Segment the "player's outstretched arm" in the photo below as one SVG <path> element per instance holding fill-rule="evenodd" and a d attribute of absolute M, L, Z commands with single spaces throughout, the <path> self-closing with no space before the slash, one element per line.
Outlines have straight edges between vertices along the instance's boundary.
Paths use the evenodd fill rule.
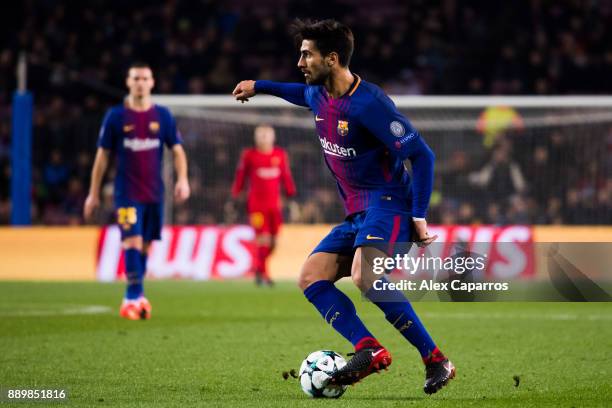
<path fill-rule="evenodd" d="M 174 198 L 178 203 L 183 202 L 189 198 L 190 194 L 190 188 L 188 180 L 187 161 L 185 150 L 181 144 L 175 144 L 172 148 L 174 165 L 177 176 L 177 179 L 174 190 Z"/>
<path fill-rule="evenodd" d="M 85 201 L 83 213 L 85 220 L 89 220 L 98 206 L 100 205 L 100 201 L 99 194 L 102 180 L 108 166 L 110 151 L 99 146 L 97 151 L 92 171 L 89 193 Z"/>
<path fill-rule="evenodd" d="M 243 103 L 247 101 L 252 97 L 259 93 L 267 94 L 279 97 L 293 104 L 301 106 L 308 107 L 306 100 L 305 93 L 307 88 L 306 85 L 297 83 L 287 83 L 264 80 L 259 80 L 255 81 L 251 80 L 247 80 L 239 82 L 232 93 L 237 100 Z"/>
<path fill-rule="evenodd" d="M 255 81 L 251 80 L 245 80 L 238 83 L 232 93 L 233 96 L 239 101 L 243 103 L 247 101 L 256 94 L 255 89 Z"/>

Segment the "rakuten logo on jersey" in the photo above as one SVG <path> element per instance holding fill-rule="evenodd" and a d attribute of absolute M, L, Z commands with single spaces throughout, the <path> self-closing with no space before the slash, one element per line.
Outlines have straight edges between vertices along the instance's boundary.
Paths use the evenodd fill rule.
<path fill-rule="evenodd" d="M 320 142 L 323 149 L 325 153 L 333 156 L 340 157 L 356 157 L 357 155 L 355 148 L 347 148 L 340 146 L 336 143 L 333 144 L 324 137 L 319 137 Z"/>
<path fill-rule="evenodd" d="M 160 139 L 148 138 L 141 139 L 137 138 L 125 138 L 124 141 L 124 148 L 134 151 L 134 152 L 143 151 L 159 148 L 160 144 Z"/>
<path fill-rule="evenodd" d="M 275 179 L 279 177 L 280 175 L 280 169 L 277 167 L 263 167 L 256 169 L 256 173 L 259 178 L 266 179 Z"/>

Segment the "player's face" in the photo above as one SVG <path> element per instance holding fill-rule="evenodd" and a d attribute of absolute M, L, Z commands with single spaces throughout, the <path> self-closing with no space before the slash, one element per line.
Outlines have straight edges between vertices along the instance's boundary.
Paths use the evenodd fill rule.
<path fill-rule="evenodd" d="M 153 75 L 151 69 L 147 68 L 131 68 L 128 73 L 128 76 L 126 80 L 126 84 L 129 90 L 131 96 L 140 98 L 147 97 L 151 95 L 151 91 L 154 86 L 154 82 Z"/>
<path fill-rule="evenodd" d="M 255 144 L 257 148 L 263 150 L 267 150 L 271 149 L 274 145 L 275 139 L 275 132 L 273 128 L 268 126 L 261 126 L 255 129 Z"/>
<path fill-rule="evenodd" d="M 322 55 L 312 40 L 303 40 L 300 50 L 300 58 L 297 65 L 304 74 L 306 83 L 312 85 L 319 85 L 323 84 L 330 74 L 331 68 L 326 60 Z"/>

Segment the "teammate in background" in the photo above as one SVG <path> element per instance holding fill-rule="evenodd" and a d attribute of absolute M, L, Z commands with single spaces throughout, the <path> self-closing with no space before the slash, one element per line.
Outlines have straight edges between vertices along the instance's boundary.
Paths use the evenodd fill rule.
<path fill-rule="evenodd" d="M 147 64 L 137 63 L 130 66 L 127 74 L 126 83 L 129 93 L 123 104 L 113 107 L 107 111 L 99 134 L 98 147 L 92 171 L 90 190 L 84 206 L 84 216 L 88 220 L 100 203 L 99 193 L 101 184 L 111 153 L 116 154 L 118 160 L 114 191 L 117 222 L 121 230 L 126 272 L 127 287 L 120 311 L 121 316 L 129 320 L 148 319 L 151 314 L 151 305 L 144 295 L 143 282 L 147 268 L 147 255 L 151 240 L 160 240 L 163 221 L 163 209 L 164 187 L 162 177 L 162 162 L 164 145 L 172 150 L 177 179 L 174 190 L 174 199 L 179 202 L 185 201 L 190 194 L 187 172 L 187 159 L 175 121 L 168 108 L 152 104 L 151 91 L 154 85 L 152 70 Z"/>
<path fill-rule="evenodd" d="M 380 277 L 372 273 L 371 254 L 382 256 L 393 254 L 396 243 L 414 240 L 420 246 L 428 245 L 438 237 L 429 235 L 425 219 L 433 184 L 434 155 L 415 128 L 397 109 L 389 97 L 378 87 L 363 80 L 348 69 L 354 42 L 352 31 L 347 26 L 332 20 L 314 22 L 297 20 L 293 28 L 300 53 L 298 68 L 303 72 L 306 84 L 247 80 L 239 83 L 232 92 L 238 101 L 244 102 L 259 93 L 275 95 L 294 104 L 310 108 L 314 115 L 315 123 L 325 162 L 335 178 L 346 211 L 346 219 L 326 236 L 308 258 L 302 268 L 299 284 L 305 295 L 330 325 L 355 346 L 355 353 L 352 359 L 329 380 L 337 384 L 352 384 L 371 374 L 389 366 L 392 360 L 390 354 L 376 339 L 360 320 L 350 299 L 333 284 L 343 276 L 350 276 L 361 292 L 383 311 L 387 320 L 419 351 L 425 366 L 424 392 L 431 394 L 443 387 L 455 374 L 454 366 L 437 347 L 403 293 L 381 284 L 382 290 L 376 290 L 372 284 Z M 412 180 L 406 168 L 407 159 L 412 168 Z M 382 242 L 386 248 L 380 252 Z"/>
<path fill-rule="evenodd" d="M 243 150 L 236 172 L 232 190 L 232 194 L 235 199 L 243 189 L 246 180 L 248 177 L 249 187 L 247 201 L 247 210 L 250 222 L 256 233 L 256 240 L 255 278 L 257 285 L 265 284 L 274 285 L 267 270 L 267 259 L 275 248 L 277 235 L 282 222 L 282 214 L 280 188 L 282 183 L 286 196 L 290 197 L 296 194 L 295 184 L 292 178 L 287 153 L 281 148 L 274 146 L 275 138 L 275 130 L 270 125 L 260 125 L 255 130 L 254 137 L 255 147 Z"/>

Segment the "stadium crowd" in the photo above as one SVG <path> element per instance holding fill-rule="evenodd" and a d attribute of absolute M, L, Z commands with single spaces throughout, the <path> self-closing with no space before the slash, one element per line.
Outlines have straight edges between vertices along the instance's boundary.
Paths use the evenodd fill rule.
<path fill-rule="evenodd" d="M 595 125 L 586 123 L 572 126 L 553 126 L 542 129 L 510 129 L 497 135 L 494 143 L 488 148 L 484 143 L 484 137 L 475 129 L 462 132 L 424 131 L 427 141 L 437 153 L 436 176 L 431 202 L 429 219 L 436 223 L 455 224 L 487 223 L 492 224 L 600 224 L 608 222 L 612 213 L 612 181 L 610 153 L 612 149 L 612 124 Z M 242 147 L 251 143 L 250 127 L 243 124 L 221 124 L 219 129 L 210 129 L 211 125 L 187 120 L 183 122 L 187 147 L 198 160 L 192 161 L 191 173 L 197 187 L 192 193 L 197 206 L 177 208 L 176 219 L 182 223 L 199 222 L 207 223 L 247 221 L 241 209 L 244 203 L 228 200 L 233 173 L 221 170 L 233 167 Z M 280 144 L 287 149 L 298 188 L 298 196 L 287 203 L 286 214 L 287 221 L 308 223 L 333 222 L 343 215 L 335 186 L 322 161 L 320 148 L 310 133 L 300 129 L 279 127 L 277 131 Z M 198 135 L 210 133 L 228 136 L 219 138 L 199 138 Z M 232 143 L 225 142 L 229 138 L 233 139 Z"/>
<path fill-rule="evenodd" d="M 156 93 L 228 93 L 240 78 L 261 78 L 302 81 L 295 66 L 297 55 L 286 30 L 293 16 L 336 17 L 354 28 L 357 49 L 352 64 L 354 72 L 396 94 L 596 94 L 612 92 L 612 83 L 606 79 L 612 68 L 612 2 L 607 0 L 554 2 L 519 0 L 513 2 L 396 0 L 258 1 L 255 8 L 247 0 L 209 1 L 77 1 L 22 1 L 0 19 L 0 224 L 9 222 L 9 151 L 11 94 L 16 85 L 14 69 L 20 51 L 28 51 L 28 86 L 35 95 L 33 170 L 33 222 L 47 224 L 82 224 L 81 207 L 86 194 L 98 127 L 105 108 L 122 100 L 125 66 L 137 59 L 153 64 L 157 81 Z M 458 147 L 446 156 L 438 155 L 436 189 L 432 201 L 431 221 L 454 223 L 608 223 L 611 218 L 612 182 L 610 152 L 612 129 L 603 126 L 593 149 L 585 148 L 585 141 L 556 129 L 523 148 L 511 137 L 502 137 L 475 159 L 471 151 Z M 340 210 L 333 184 L 319 185 L 320 161 L 292 160 L 302 194 L 289 205 L 288 220 L 306 222 L 335 221 Z M 188 208 L 177 208 L 175 222 L 231 222 L 237 218 L 237 206 L 218 197 L 229 197 L 228 182 L 232 172 L 221 172 L 212 182 L 206 175 L 206 166 L 192 160 L 194 198 L 211 201 L 209 214 L 196 214 Z M 212 161 L 234 168 L 234 154 L 216 145 L 211 151 Z M 286 145 L 290 153 L 319 155 L 315 142 L 308 146 Z"/>

